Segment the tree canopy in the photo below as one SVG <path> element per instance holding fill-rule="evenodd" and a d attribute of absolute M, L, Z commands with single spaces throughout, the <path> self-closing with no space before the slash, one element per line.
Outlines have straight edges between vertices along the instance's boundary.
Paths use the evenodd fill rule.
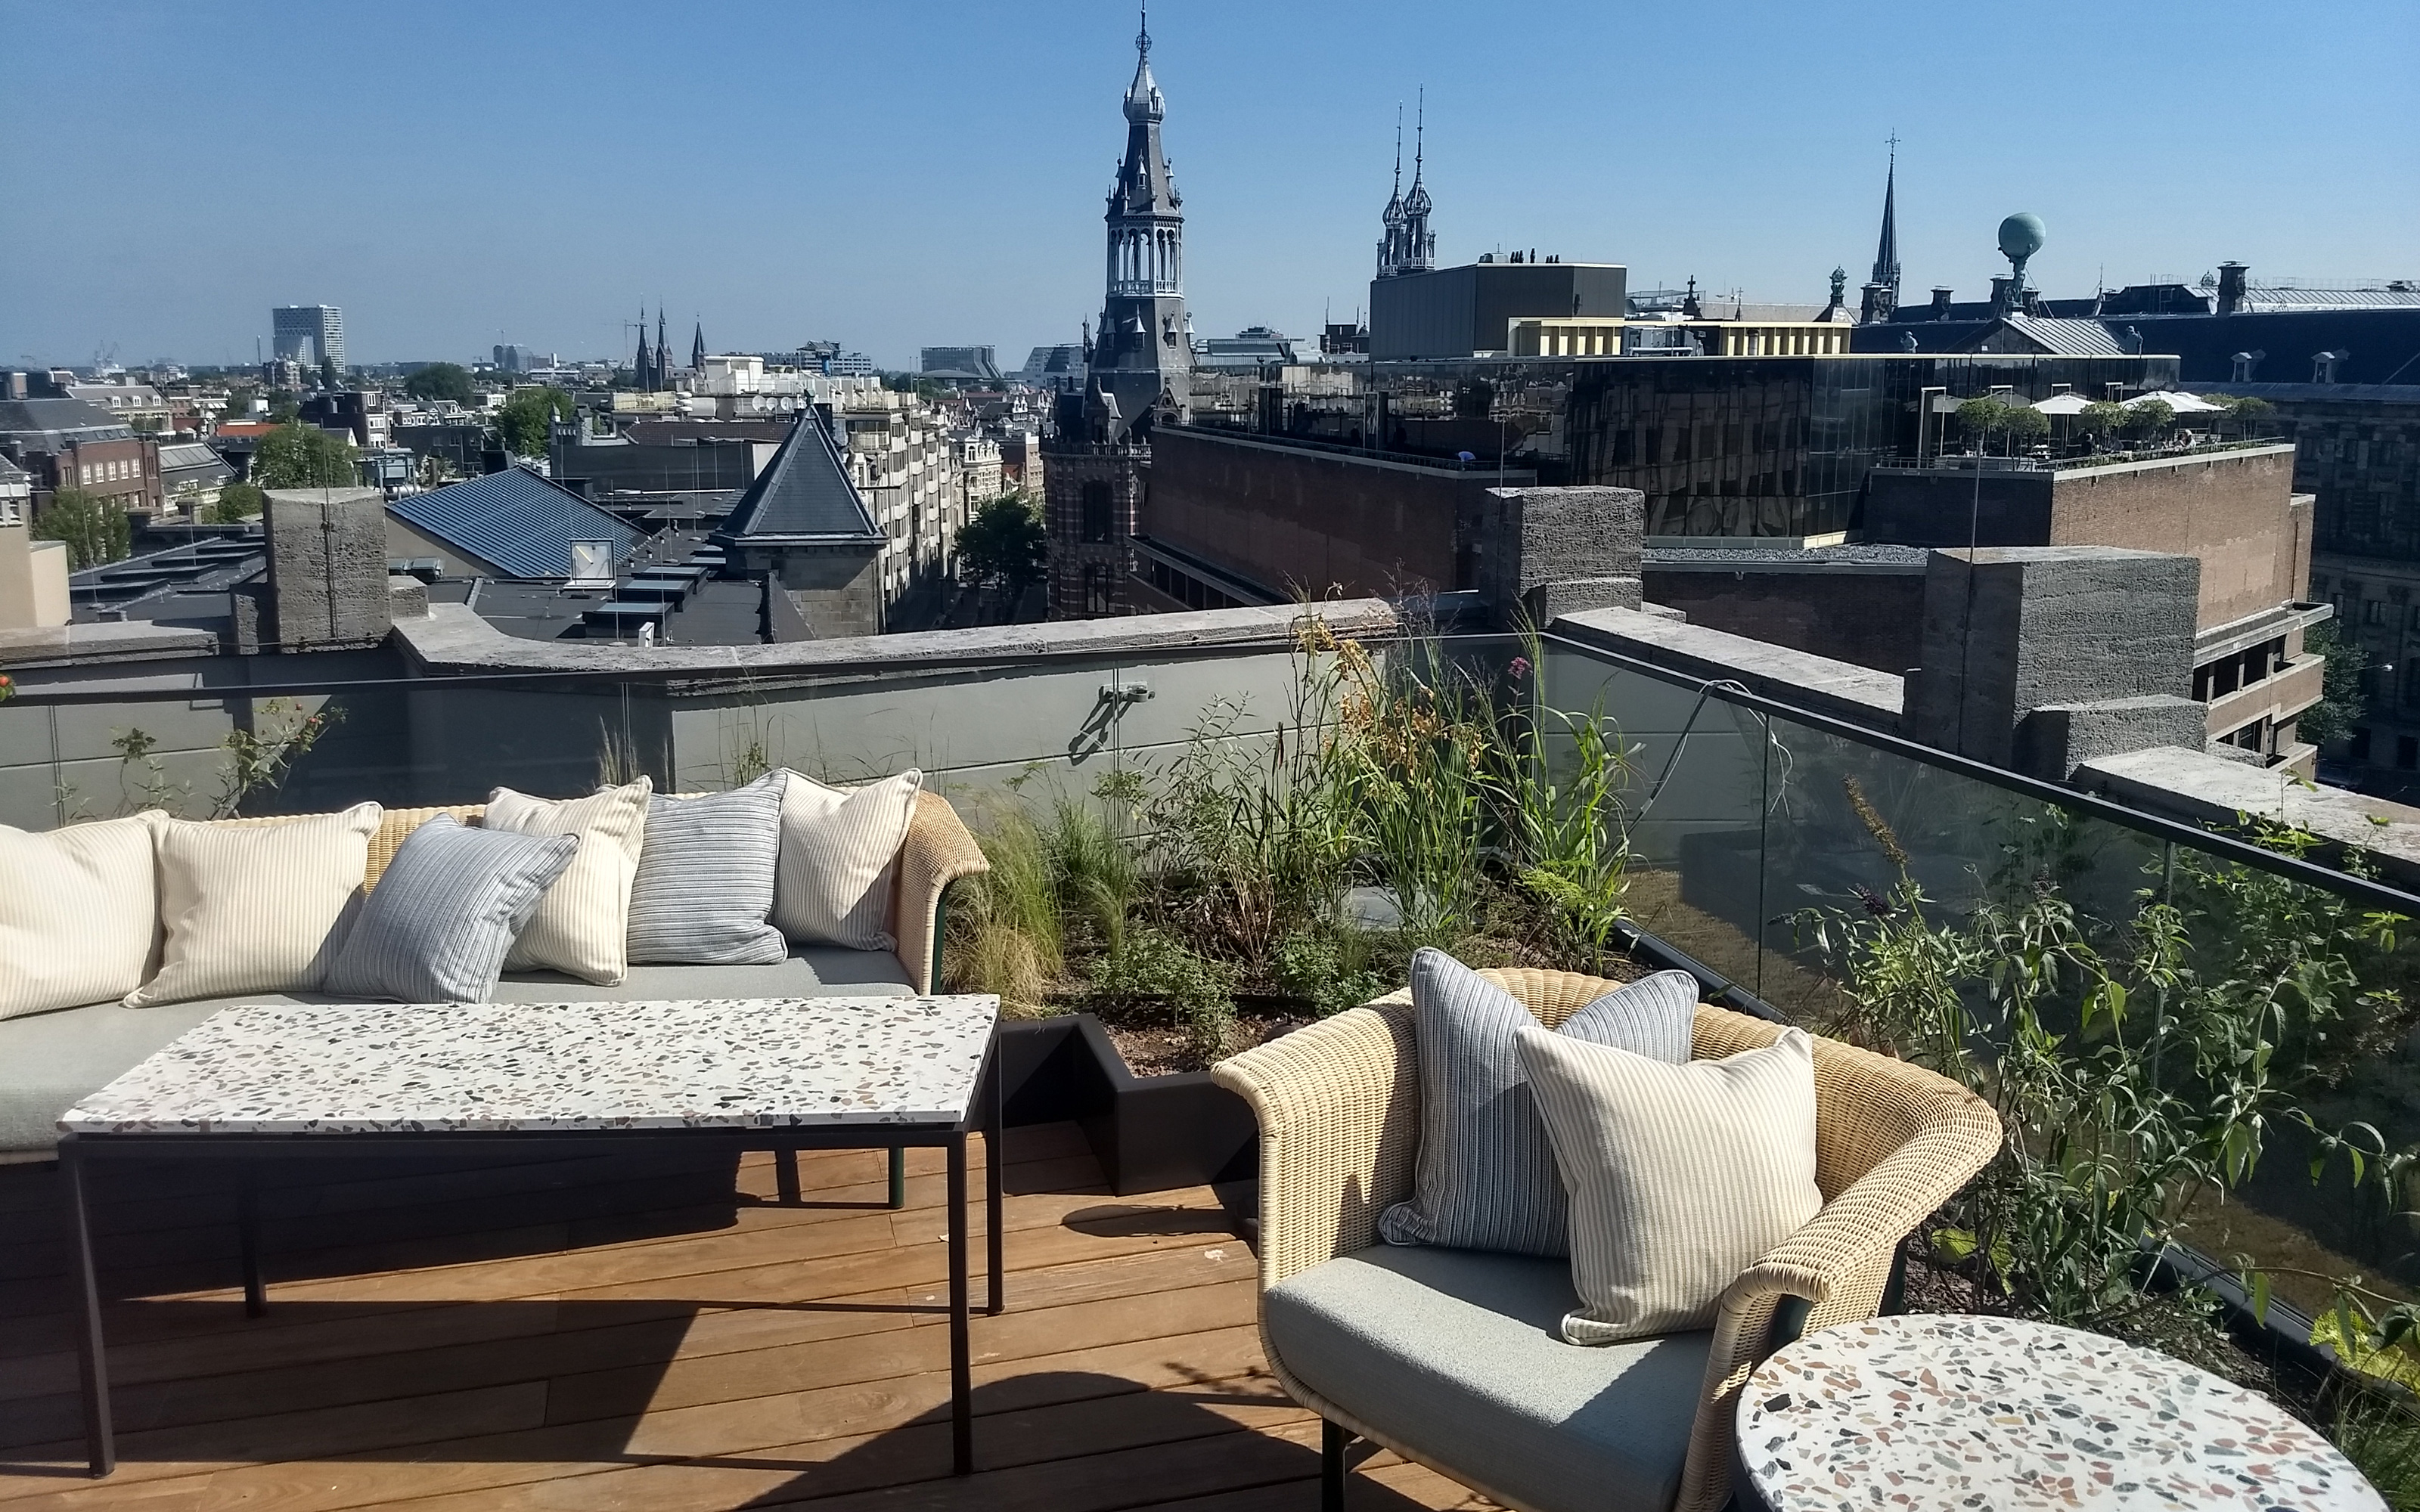
<path fill-rule="evenodd" d="M 978 506 L 972 518 L 957 532 L 956 541 L 960 579 L 977 585 L 1000 584 L 1014 604 L 1043 573 L 1048 542 L 1040 513 L 1022 492 L 1011 492 Z"/>
<path fill-rule="evenodd" d="M 126 512 L 110 501 L 78 488 L 62 488 L 54 494 L 51 502 L 36 518 L 30 532 L 35 538 L 60 541 L 68 546 L 71 570 L 79 571 L 125 558 L 131 550 L 131 527 Z"/>
<path fill-rule="evenodd" d="M 351 486 L 357 482 L 356 450 L 351 443 L 319 428 L 289 422 L 262 436 L 252 463 L 253 481 L 264 488 Z"/>
<path fill-rule="evenodd" d="M 403 382 L 404 392 L 411 397 L 425 401 L 446 400 L 463 404 L 471 403 L 473 393 L 471 373 L 461 365 L 450 363 L 435 363 L 410 375 Z"/>
<path fill-rule="evenodd" d="M 264 501 L 261 489 L 249 482 L 231 481 L 222 486 L 218 499 L 209 513 L 208 518 L 213 523 L 239 523 L 260 516 L 263 511 Z"/>
<path fill-rule="evenodd" d="M 1962 401 L 1955 413 L 1963 433 L 1981 446 L 1988 446 L 1995 438 L 2006 441 L 2011 452 L 2021 442 L 2046 440 L 2050 431 L 2048 417 L 2029 405 L 2005 401 L 1995 397 L 1982 396 Z"/>
<path fill-rule="evenodd" d="M 523 386 L 511 391 L 495 416 L 495 426 L 507 450 L 517 455 L 541 455 L 548 451 L 550 421 L 570 418 L 575 410 L 570 394 L 551 386 Z"/>

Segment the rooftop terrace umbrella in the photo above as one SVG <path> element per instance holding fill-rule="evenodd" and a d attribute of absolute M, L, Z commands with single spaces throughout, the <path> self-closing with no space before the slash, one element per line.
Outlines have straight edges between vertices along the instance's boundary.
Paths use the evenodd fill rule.
<path fill-rule="evenodd" d="M 2192 393 L 2180 392 L 2162 391 L 2139 395 L 2125 402 L 2130 406 L 2152 399 L 2157 399 L 2168 404 L 2175 414 L 2181 415 L 2223 412 L 2225 407 L 2210 403 Z"/>
<path fill-rule="evenodd" d="M 2070 392 L 2055 394 L 2035 403 L 2030 407 L 2038 411 L 2052 416 L 2072 416 L 2079 413 L 2091 402 L 2080 394 Z"/>

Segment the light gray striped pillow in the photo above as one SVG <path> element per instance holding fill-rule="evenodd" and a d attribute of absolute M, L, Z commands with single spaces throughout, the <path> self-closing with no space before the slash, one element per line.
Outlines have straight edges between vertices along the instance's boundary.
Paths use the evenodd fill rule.
<path fill-rule="evenodd" d="M 896 941 L 888 929 L 896 858 L 910 825 L 921 787 L 921 773 L 914 768 L 856 788 L 835 788 L 788 771 L 781 812 L 781 845 L 773 919 L 784 934 L 793 939 L 868 950 L 895 950 Z"/>
<path fill-rule="evenodd" d="M 489 999 L 517 935 L 534 915 L 547 887 L 569 866 L 582 844 L 577 834 L 540 836 L 461 826 L 451 815 L 439 815 L 418 825 L 406 838 L 365 902 L 328 974 L 325 990 L 333 995 L 389 997 L 414 1003 L 479 1002 Z"/>
<path fill-rule="evenodd" d="M 1810 1039 L 1803 1030 L 1787 1029 L 1773 1045 L 1715 1060 L 1669 1065 L 1617 1048 L 1586 1043 L 1530 1028 L 1518 1035 L 1518 1051 L 1570 1195 L 1572 1283 L 1583 1304 L 1563 1319 L 1562 1335 L 1574 1344 L 1595 1345 L 1705 1327 L 1713 1321 L 1721 1295 L 1744 1270 L 1813 1219 L 1824 1202 L 1816 1182 L 1816 1103 Z"/>
<path fill-rule="evenodd" d="M 1442 950 L 1422 948 L 1412 959 L 1411 980 L 1420 1078 L 1420 1133 L 1413 1198 L 1382 1212 L 1378 1231 L 1387 1242 L 1559 1256 L 1568 1253 L 1566 1203 L 1550 1148 L 1522 1074 L 1516 1041 L 1521 1031 L 1539 1028 L 1536 1017 L 1513 996 Z M 1686 972 L 1664 971 L 1618 988 L 1585 1006 L 1564 1022 L 1560 1034 L 1675 1062 L 1690 1058 L 1697 982 Z"/>
<path fill-rule="evenodd" d="M 784 773 L 777 770 L 737 790 L 694 797 L 652 796 L 628 909 L 628 960 L 631 963 L 773 964 L 787 958 L 787 943 L 768 919 L 773 905 Z"/>

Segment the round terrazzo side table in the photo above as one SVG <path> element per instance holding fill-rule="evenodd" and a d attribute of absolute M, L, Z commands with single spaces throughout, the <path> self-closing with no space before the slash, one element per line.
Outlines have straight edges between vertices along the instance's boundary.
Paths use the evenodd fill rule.
<path fill-rule="evenodd" d="M 1897 1315 L 1826 1330 L 1782 1348 L 1753 1372 L 1743 1392 L 1735 1426 L 1741 1503 L 1781 1512 L 2384 1512 L 2384 1502 L 2334 1445 L 2263 1397 L 2159 1352 L 2054 1325 L 1963 1315 Z"/>

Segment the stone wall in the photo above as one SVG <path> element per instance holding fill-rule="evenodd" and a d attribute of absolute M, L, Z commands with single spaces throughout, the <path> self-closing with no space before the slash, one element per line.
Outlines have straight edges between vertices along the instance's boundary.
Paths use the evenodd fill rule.
<path fill-rule="evenodd" d="M 1649 564 L 1643 576 L 1646 600 L 1681 611 L 1691 624 L 1900 675 L 1917 664 L 1925 578 L 1922 569 L 1869 573 L 1705 569 L 1675 570 Z"/>
<path fill-rule="evenodd" d="M 267 490 L 264 513 L 269 557 L 269 593 L 273 610 L 275 646 L 286 651 L 375 645 L 386 636 L 390 625 L 386 515 L 382 493 L 373 488 Z"/>

